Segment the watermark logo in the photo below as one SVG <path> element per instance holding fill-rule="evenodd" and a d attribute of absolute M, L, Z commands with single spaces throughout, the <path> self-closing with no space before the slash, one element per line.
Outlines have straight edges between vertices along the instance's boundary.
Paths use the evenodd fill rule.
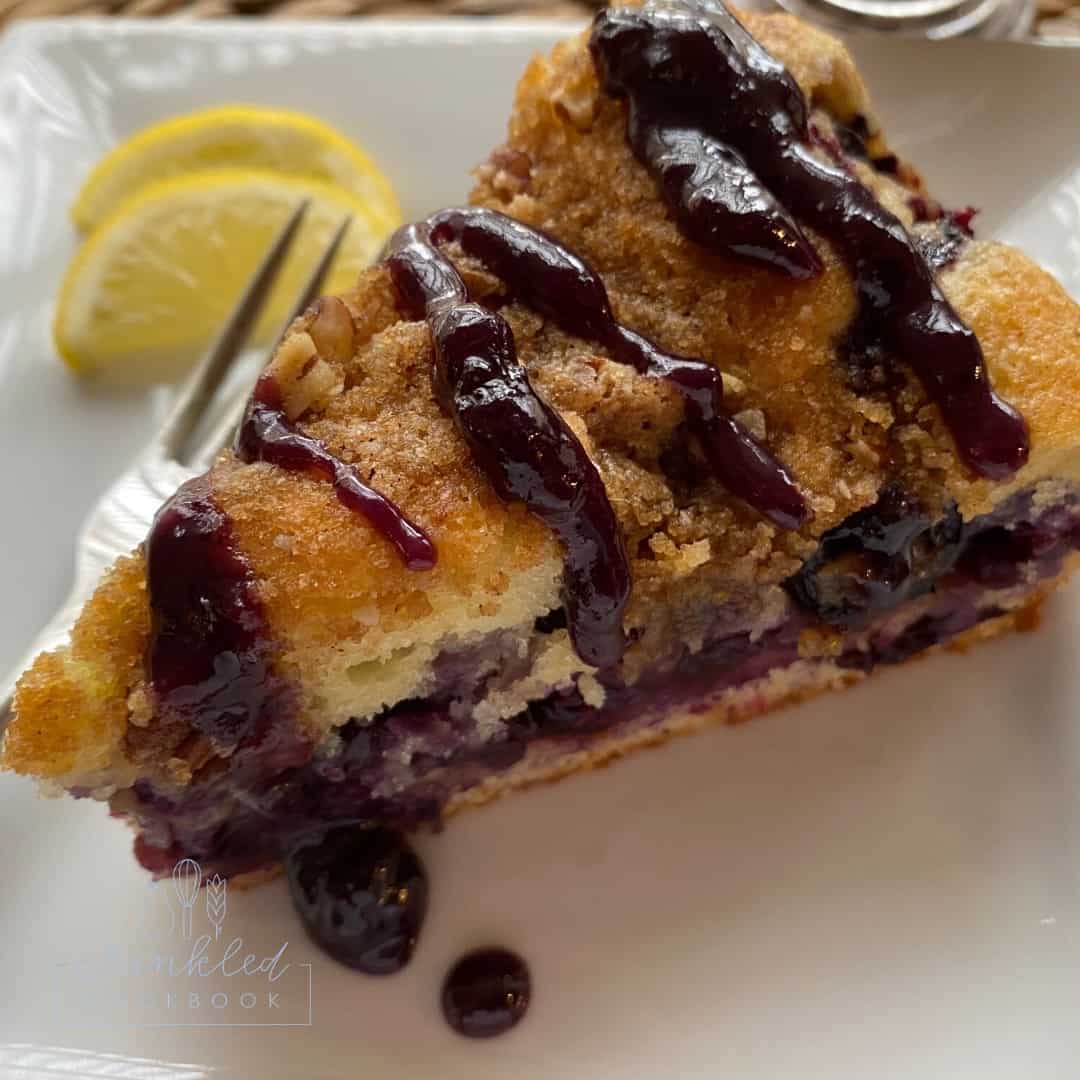
<path fill-rule="evenodd" d="M 312 1026 L 312 964 L 294 962 L 287 941 L 268 941 L 260 920 L 249 920 L 246 937 L 227 924 L 229 913 L 228 882 L 217 874 L 206 877 L 195 859 L 178 860 L 169 877 L 153 882 L 141 919 L 132 921 L 130 938 L 122 942 L 91 941 L 85 953 L 56 964 L 55 1005 L 72 1024 L 94 1026 L 189 1027 Z"/>
<path fill-rule="evenodd" d="M 172 883 L 181 906 L 183 938 L 191 939 L 193 935 L 193 912 L 200 894 L 200 885 L 206 885 L 203 891 L 207 919 L 213 927 L 215 938 L 220 938 L 227 910 L 227 881 L 216 874 L 204 882 L 199 864 L 189 857 L 178 861 L 172 872 Z"/>

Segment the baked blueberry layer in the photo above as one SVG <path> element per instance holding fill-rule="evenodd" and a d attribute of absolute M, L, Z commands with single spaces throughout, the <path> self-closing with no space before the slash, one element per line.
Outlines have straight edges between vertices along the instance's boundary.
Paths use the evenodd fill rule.
<path fill-rule="evenodd" d="M 316 748 L 283 721 L 225 759 L 215 759 L 181 789 L 169 792 L 144 779 L 114 800 L 114 810 L 138 824 L 138 857 L 150 870 L 165 871 L 182 855 L 196 858 L 213 871 L 236 874 L 277 862 L 296 834 L 332 822 L 361 821 L 406 828 L 437 821 L 449 799 L 495 775 L 555 759 L 609 738 L 623 738 L 678 713 L 708 711 L 738 688 L 752 696 L 754 683 L 789 669 L 810 689 L 817 669 L 864 671 L 906 659 L 1022 604 L 1040 582 L 1057 574 L 1066 556 L 1080 547 L 1080 490 L 1021 492 L 993 513 L 964 524 L 950 507 L 931 517 L 899 489 L 889 487 L 874 506 L 855 515 L 823 537 L 818 551 L 787 584 L 786 598 L 768 619 L 748 623 L 732 605 L 715 605 L 699 649 L 676 641 L 631 684 L 615 668 L 601 673 L 602 704 L 594 686 L 556 685 L 510 719 L 493 719 L 480 706 L 485 697 L 525 676 L 548 635 L 565 632 L 558 612 L 541 621 L 524 651 L 515 634 L 499 633 L 470 646 L 448 649 L 435 660 L 428 697 L 399 703 L 367 723 L 352 721 Z"/>

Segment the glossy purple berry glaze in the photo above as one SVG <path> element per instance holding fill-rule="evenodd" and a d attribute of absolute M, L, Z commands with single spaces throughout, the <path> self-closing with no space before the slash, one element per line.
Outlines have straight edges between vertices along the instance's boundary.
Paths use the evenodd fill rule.
<path fill-rule="evenodd" d="M 813 153 L 807 102 L 794 79 L 746 30 L 722 4 L 708 0 L 686 0 L 681 3 L 602 11 L 594 22 L 590 48 L 604 89 L 629 100 L 632 114 L 674 116 L 687 127 L 734 151 L 792 215 L 831 240 L 854 274 L 859 309 L 845 348 L 851 364 L 867 369 L 902 359 L 912 367 L 931 399 L 937 403 L 966 463 L 979 474 L 998 479 L 1014 472 L 1028 460 L 1027 428 L 1018 413 L 993 393 L 979 343 L 945 298 L 925 260 L 901 224 L 848 169 L 822 161 Z M 759 215 L 759 230 L 764 240 L 776 230 L 772 215 Z M 629 133 L 632 145 L 640 149 L 632 121 Z M 712 243 L 706 229 L 701 242 Z"/>
<path fill-rule="evenodd" d="M 564 550 L 564 595 L 574 647 L 586 661 L 602 669 L 618 663 L 623 651 L 622 613 L 630 592 L 629 567 L 615 516 L 597 469 L 563 418 L 536 394 L 517 356 L 513 333 L 504 318 L 470 301 L 465 283 L 451 262 L 436 247 L 436 227 L 429 222 L 404 227 L 392 238 L 387 262 L 398 293 L 416 314 L 427 316 L 435 345 L 434 392 L 442 407 L 453 417 L 478 464 L 502 499 L 521 501 L 559 536 Z"/>
<path fill-rule="evenodd" d="M 354 468 L 337 458 L 318 440 L 304 434 L 288 420 L 283 411 L 280 390 L 273 376 L 266 372 L 258 381 L 237 434 L 235 449 L 238 458 L 244 462 L 265 461 L 287 470 L 317 474 L 330 481 L 340 502 L 367 519 L 376 530 L 393 544 L 407 567 L 412 570 L 429 570 L 436 564 L 436 549 L 424 531 L 409 521 L 395 504 L 363 482 Z"/>
<path fill-rule="evenodd" d="M 719 252 L 751 263 L 765 266 L 799 281 L 821 274 L 822 264 L 798 224 L 761 182 L 734 149 L 681 119 L 646 105 L 642 99 L 632 98 L 628 122 L 628 137 L 635 153 L 656 177 L 682 231 L 692 240 Z"/>
<path fill-rule="evenodd" d="M 445 1019 L 456 1032 L 471 1038 L 486 1038 L 502 1034 L 514 1027 L 523 1017 L 530 1003 L 532 991 L 530 974 L 524 961 L 516 954 L 503 949 L 491 948 L 471 952 L 457 962 L 446 978 L 442 990 L 441 1001 Z"/>
<path fill-rule="evenodd" d="M 387 263 L 399 295 L 411 311 L 428 319 L 435 344 L 434 388 L 437 399 L 454 418 L 479 465 L 503 499 L 520 499 L 561 538 L 565 554 L 564 594 L 571 637 L 581 657 L 601 669 L 616 664 L 623 651 L 621 616 L 630 590 L 629 568 L 614 514 L 596 468 L 564 421 L 536 394 L 517 356 L 512 333 L 503 317 L 470 301 L 464 280 L 438 247 L 451 239 L 497 274 L 514 296 L 570 333 L 607 347 L 616 361 L 631 365 L 645 376 L 665 379 L 685 398 L 690 429 L 698 436 L 716 474 L 726 487 L 783 528 L 796 528 L 808 518 L 807 506 L 791 478 L 767 450 L 727 414 L 722 405 L 722 380 L 717 368 L 703 361 L 668 354 L 615 320 L 602 280 L 586 262 L 545 234 L 483 207 L 442 210 L 423 222 L 400 229 L 389 245 Z"/>
<path fill-rule="evenodd" d="M 496 212 L 481 208 L 442 210 L 431 218 L 434 237 L 457 240 L 464 250 L 479 259 L 506 283 L 514 296 L 570 333 L 603 346 L 616 361 L 630 366 L 646 377 L 665 380 L 684 398 L 689 426 L 705 452 L 713 473 L 726 488 L 783 529 L 795 529 L 809 518 L 808 508 L 793 480 L 762 444 L 729 416 L 722 405 L 723 385 L 719 369 L 706 361 L 670 354 L 616 320 L 601 276 L 582 258 L 556 242 L 552 237 Z"/>
<path fill-rule="evenodd" d="M 336 960 L 366 974 L 383 975 L 399 971 L 410 960 L 427 910 L 428 884 L 423 865 L 399 833 L 387 829 L 346 823 L 296 836 L 286 847 L 284 860 L 293 902 L 311 938 Z"/>
<path fill-rule="evenodd" d="M 213 499 L 207 476 L 186 482 L 158 512 L 146 542 L 147 585 L 152 619 L 152 632 L 148 658 L 150 680 L 167 723 L 190 727 L 228 747 L 253 737 L 265 725 L 266 715 L 282 688 L 271 672 L 272 647 L 253 573 L 234 541 L 230 521 Z"/>

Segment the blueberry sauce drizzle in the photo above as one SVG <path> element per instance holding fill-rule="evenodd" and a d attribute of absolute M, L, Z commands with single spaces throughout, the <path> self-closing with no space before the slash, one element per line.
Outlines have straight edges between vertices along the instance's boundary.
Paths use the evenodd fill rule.
<path fill-rule="evenodd" d="M 264 736 L 272 705 L 282 694 L 281 681 L 275 676 L 271 660 L 274 650 L 252 570 L 233 538 L 230 520 L 213 498 L 207 476 L 186 483 L 158 512 L 146 543 L 147 587 L 153 623 L 148 660 L 151 683 L 167 721 L 195 729 L 226 747 Z M 341 502 L 364 516 L 394 545 L 410 570 L 431 569 L 437 557 L 433 543 L 392 502 L 366 486 L 349 466 L 332 455 L 320 442 L 299 432 L 283 415 L 278 387 L 272 376 L 264 373 L 256 386 L 237 436 L 236 455 L 245 462 L 263 460 L 287 469 L 318 472 L 330 479 Z"/>
<path fill-rule="evenodd" d="M 629 100 L 634 111 L 680 117 L 684 124 L 733 149 L 792 214 L 832 240 L 854 274 L 859 310 L 847 342 L 847 354 L 859 367 L 872 368 L 900 356 L 908 362 L 940 410 L 964 460 L 974 471 L 994 479 L 1009 475 L 1028 460 L 1027 428 L 1018 413 L 992 392 L 979 342 L 946 300 L 926 262 L 899 221 L 848 171 L 819 160 L 812 151 L 807 103 L 799 87 L 783 66 L 764 50 L 726 8 L 709 0 L 684 0 L 676 6 L 601 11 L 594 22 L 590 47 L 604 90 Z M 774 225 L 765 215 L 760 222 L 763 237 Z"/>
<path fill-rule="evenodd" d="M 434 392 L 439 403 L 454 417 L 479 465 L 503 499 L 519 499 L 560 536 L 566 554 L 565 595 L 571 637 L 581 658 L 601 668 L 617 663 L 624 646 L 620 619 L 629 593 L 630 575 L 615 516 L 596 468 L 564 421 L 537 396 L 517 356 L 512 333 L 504 318 L 470 301 L 464 280 L 438 246 L 452 240 L 498 275 L 516 297 L 570 333 L 605 346 L 616 361 L 630 365 L 646 376 L 665 379 L 685 398 L 688 419 L 721 483 L 783 528 L 797 528 L 808 516 L 806 504 L 791 478 L 769 452 L 723 410 L 721 373 L 709 363 L 668 354 L 616 321 L 603 283 L 591 266 L 547 235 L 490 209 L 446 209 L 398 231 L 388 246 L 387 264 L 402 301 L 416 314 L 428 318 L 435 345 Z"/>
<path fill-rule="evenodd" d="M 353 468 L 335 456 L 319 441 L 300 432 L 284 415 L 279 387 L 272 374 L 264 373 L 258 381 L 238 431 L 235 446 L 236 457 L 245 462 L 263 461 L 291 471 L 317 473 L 331 481 L 339 502 L 365 517 L 378 532 L 393 544 L 409 570 L 430 570 L 436 563 L 436 548 L 421 528 L 410 522 L 394 503 L 364 483 Z"/>
<path fill-rule="evenodd" d="M 516 1025 L 524 1015 L 532 997 L 531 978 L 525 962 L 516 954 L 502 948 L 487 948 L 468 953 L 456 963 L 444 981 L 441 999 L 444 1016 L 451 1027 L 460 1034 L 473 1038 L 485 1038 L 502 1034 Z"/>
<path fill-rule="evenodd" d="M 563 419 L 536 394 L 517 356 L 512 330 L 501 316 L 469 301 L 466 285 L 454 266 L 435 248 L 434 225 L 424 222 L 403 227 L 392 237 L 387 262 L 396 288 L 406 304 L 429 321 L 435 347 L 433 390 L 441 406 L 453 417 L 480 468 L 503 500 L 519 500 L 558 535 L 564 549 L 564 595 L 571 638 L 580 657 L 596 667 L 607 668 L 620 661 L 623 649 L 622 614 L 630 592 L 629 567 L 615 516 L 597 469 Z"/>
<path fill-rule="evenodd" d="M 616 321 L 602 279 L 587 262 L 544 233 L 489 209 L 469 208 L 440 211 L 431 218 L 434 240 L 453 239 L 502 279 L 515 296 L 567 332 L 605 347 L 615 361 L 627 364 L 645 376 L 665 380 L 684 398 L 690 427 L 702 444 L 714 473 L 725 487 L 783 529 L 796 529 L 809 518 L 808 507 L 791 477 L 758 441 L 727 414 L 722 405 L 723 385 L 719 369 L 704 361 L 670 354 Z"/>
<path fill-rule="evenodd" d="M 629 109 L 628 136 L 636 155 L 648 166 L 661 187 L 681 229 L 693 240 L 722 253 L 772 268 L 795 280 L 806 280 L 821 274 L 822 266 L 814 250 L 793 219 L 764 186 L 734 149 L 678 119 L 649 109 L 635 100 Z"/>
<path fill-rule="evenodd" d="M 186 482 L 157 514 L 145 545 L 152 632 L 148 658 L 150 680 L 166 720 L 191 727 L 225 746 L 234 746 L 258 732 L 280 687 L 271 670 L 273 649 L 253 573 L 234 541 L 229 518 L 214 502 L 207 476 Z"/>

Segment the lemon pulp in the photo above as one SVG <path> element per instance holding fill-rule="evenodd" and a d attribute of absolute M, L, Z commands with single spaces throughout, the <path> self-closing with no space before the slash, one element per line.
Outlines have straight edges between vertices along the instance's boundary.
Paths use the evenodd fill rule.
<path fill-rule="evenodd" d="M 346 213 L 354 218 L 323 289 L 328 292 L 344 292 L 377 254 L 392 223 L 373 211 L 367 200 L 331 184 L 264 171 L 230 169 L 199 173 L 149 185 L 115 210 L 87 240 L 69 267 L 61 291 L 53 329 L 58 351 L 72 367 L 82 370 L 150 362 L 155 354 L 184 355 L 198 351 L 217 332 L 282 225 L 301 199 L 310 198 L 310 206 L 294 246 L 253 338 L 265 342 L 280 325 L 313 266 Z"/>

